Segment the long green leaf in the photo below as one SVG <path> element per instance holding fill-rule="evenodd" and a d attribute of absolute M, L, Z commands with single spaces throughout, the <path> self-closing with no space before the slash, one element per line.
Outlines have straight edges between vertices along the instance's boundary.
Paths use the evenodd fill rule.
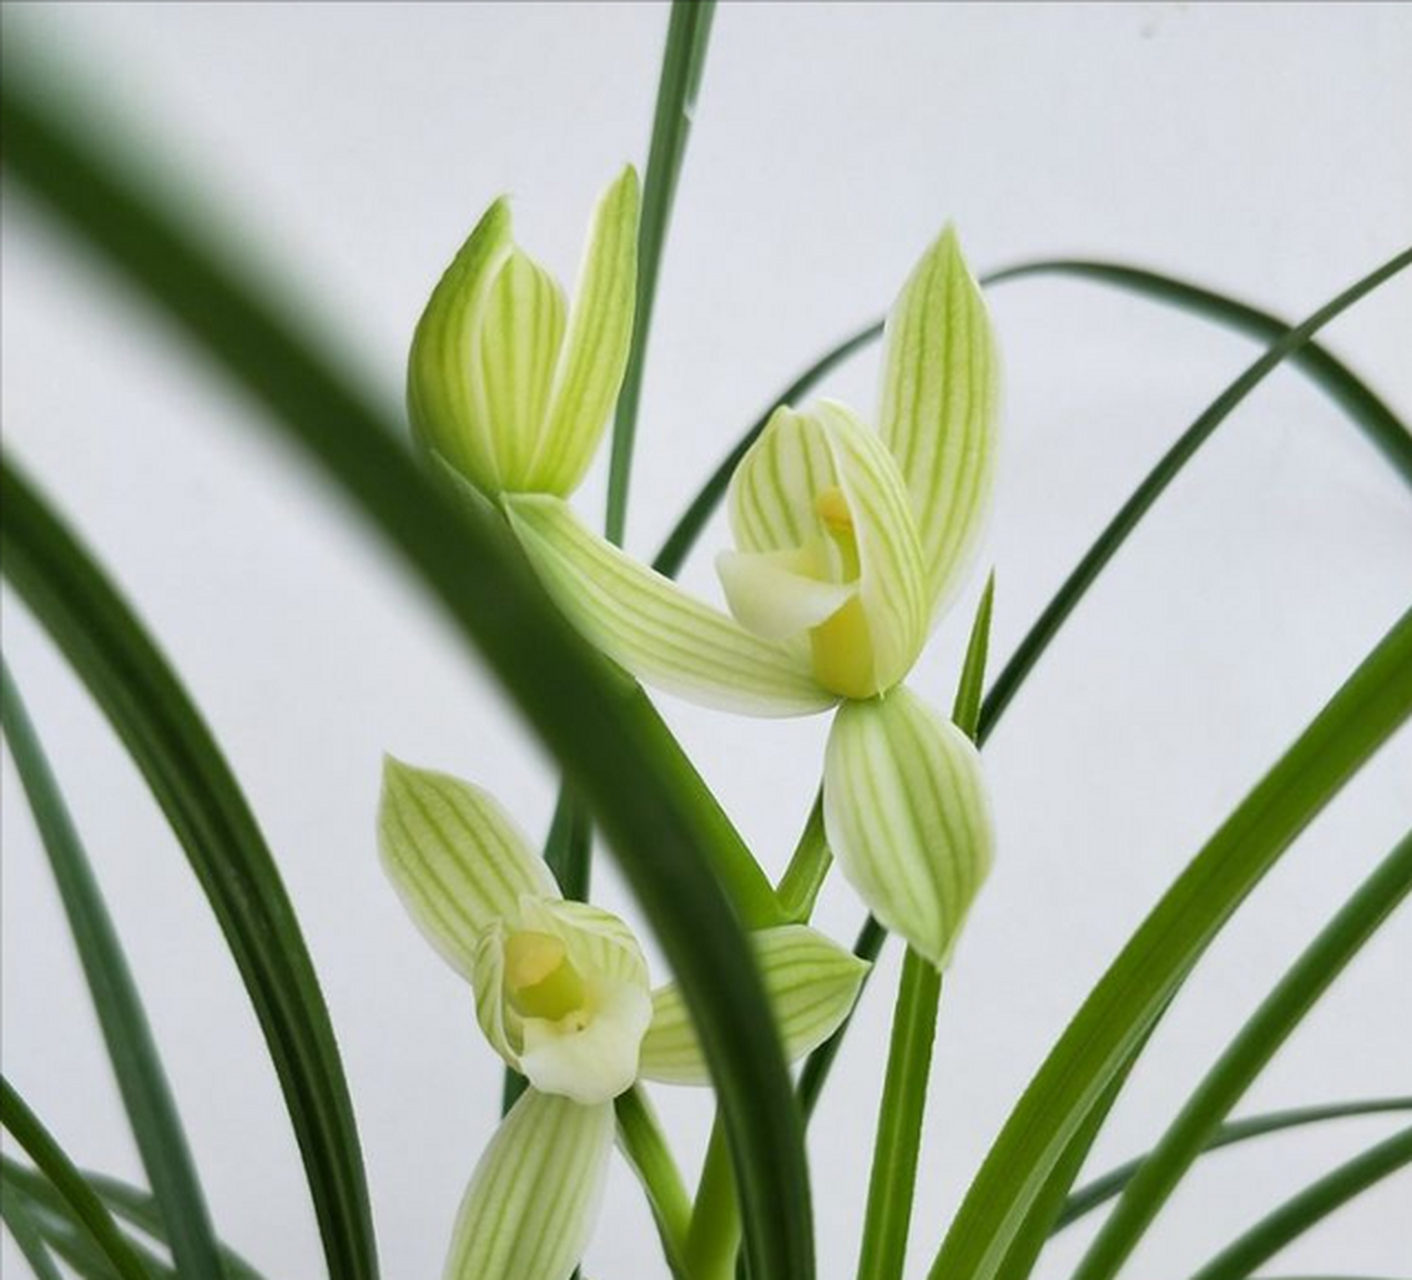
<path fill-rule="evenodd" d="M 630 473 L 648 340 L 666 232 L 698 94 L 715 6 L 714 0 L 673 0 L 659 83 L 639 228 L 637 295 L 633 333 L 629 357 L 614 418 L 605 527 L 606 536 L 616 544 L 623 545 Z"/>
<path fill-rule="evenodd" d="M 150 1275 L 101 1202 L 72 1161 L 6 1078 L 0 1077 L 0 1121 L 45 1177 L 123 1280 L 151 1280 Z"/>
<path fill-rule="evenodd" d="M 295 916 L 268 848 L 236 780 L 174 672 L 108 580 L 25 481 L 6 464 L 0 481 L 0 540 L 4 572 L 62 648 L 132 754 L 179 839 L 215 913 L 249 993 L 276 1068 L 305 1163 L 332 1277 L 375 1280 L 376 1265 L 366 1184 L 351 1103 L 324 1001 Z"/>
<path fill-rule="evenodd" d="M 1318 1000 L 1412 888 L 1412 837 L 1411 833 L 1401 841 L 1287 971 L 1208 1072 L 1127 1187 L 1075 1272 L 1075 1280 L 1104 1280 L 1115 1275 L 1171 1193 L 1214 1134 L 1223 1119 Z"/>
<path fill-rule="evenodd" d="M 679 1171 L 668 1147 L 645 1091 L 640 1085 L 621 1095 L 615 1102 L 619 1145 L 641 1183 L 656 1222 L 666 1258 L 673 1275 L 684 1280 L 688 1273 L 681 1259 L 693 1208 Z"/>
<path fill-rule="evenodd" d="M 728 1122 L 756 1280 L 809 1280 L 814 1268 L 802 1126 L 770 1012 L 746 939 L 710 867 L 720 821 L 701 798 L 698 779 L 659 720 L 649 720 L 555 610 L 503 529 L 426 478 L 386 423 L 334 373 L 327 361 L 251 293 L 197 235 L 146 194 L 140 194 L 79 134 L 22 94 L 13 75 L 3 82 L 6 170 L 133 282 L 270 412 L 270 420 L 304 449 L 402 555 L 469 641 L 476 645 L 574 782 L 605 831 L 688 999 Z M 46 606 L 51 591 L 45 574 L 30 575 L 32 600 Z M 6 502 L 3 527 L 19 526 L 14 502 Z"/>
<path fill-rule="evenodd" d="M 1295 1195 L 1240 1236 L 1192 1276 L 1191 1280 L 1245 1280 L 1257 1267 L 1303 1233 L 1373 1185 L 1412 1163 L 1412 1128 L 1407 1128 L 1353 1158 Z"/>
<path fill-rule="evenodd" d="M 1412 1110 L 1412 1096 L 1353 1101 L 1298 1108 L 1257 1115 L 1225 1123 L 1214 1131 L 1202 1148 L 1203 1154 L 1258 1137 L 1292 1128 L 1337 1119 Z M 1068 1196 L 1052 1228 L 1056 1233 L 1122 1192 L 1149 1157 L 1149 1153 L 1127 1162 L 1088 1182 Z"/>
<path fill-rule="evenodd" d="M 1022 1097 L 990 1151 L 948 1233 L 931 1273 L 933 1279 L 992 1278 L 1067 1145 L 1137 1044 L 1149 1031 L 1221 927 L 1308 822 L 1412 711 L 1412 613 L 1401 618 L 1285 754 L 1200 851 L 1145 920 L 1085 1002 Z"/>
<path fill-rule="evenodd" d="M 905 1263 L 942 982 L 940 970 L 910 948 L 905 956 L 896 999 L 890 1045 L 877 1126 L 858 1272 L 859 1280 L 901 1280 Z M 975 737 L 983 687 L 993 608 L 994 578 L 992 574 L 977 606 L 952 713 L 953 722 L 968 736 Z"/>
<path fill-rule="evenodd" d="M 161 1208 L 175 1263 L 186 1277 L 220 1280 L 222 1268 L 204 1195 L 138 992 L 93 871 L 7 664 L 0 662 L 0 717 L 55 878 L 139 1152 Z"/>

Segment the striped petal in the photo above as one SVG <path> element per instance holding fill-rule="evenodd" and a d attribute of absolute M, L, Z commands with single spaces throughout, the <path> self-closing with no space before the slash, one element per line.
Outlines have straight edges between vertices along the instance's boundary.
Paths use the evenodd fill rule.
<path fill-rule="evenodd" d="M 566 303 L 562 289 L 548 272 L 517 247 L 502 263 L 490 288 L 476 346 L 472 371 L 473 401 L 492 441 L 499 488 L 515 491 L 536 489 L 530 462 L 540 453 L 552 382 L 564 335 Z"/>
<path fill-rule="evenodd" d="M 532 1089 L 526 1091 L 504 1120 L 476 1168 L 458 1213 L 444 1275 L 446 1280 L 567 1280 L 583 1255 L 594 1229 L 616 1126 L 611 1102 L 586 1106 Z"/>
<path fill-rule="evenodd" d="M 946 964 L 971 904 L 988 873 L 993 853 L 993 833 L 978 751 L 964 733 L 902 686 L 879 700 L 846 704 L 835 718 L 825 755 L 824 808 L 826 836 L 842 871 L 877 918 L 940 968 Z"/>
<path fill-rule="evenodd" d="M 878 428 L 905 477 L 923 548 L 933 615 L 959 586 L 981 532 L 991 490 L 996 453 L 998 409 L 998 353 L 983 297 L 963 258 L 954 229 L 948 227 L 916 266 L 889 316 Z"/>
<path fill-rule="evenodd" d="M 501 487 L 496 445 L 491 435 L 483 388 L 471 358 L 490 295 L 501 267 L 513 251 L 511 215 L 507 201 L 502 197 L 490 206 L 439 281 L 416 328 L 408 361 L 408 410 L 414 434 L 423 447 L 439 456 L 483 491 L 495 492 Z"/>
<path fill-rule="evenodd" d="M 866 699 L 904 678 L 925 642 L 929 613 L 922 549 L 902 477 L 882 440 L 844 406 L 826 399 L 802 413 L 781 407 L 741 463 L 732 481 L 730 508 L 734 533 L 742 552 L 761 554 L 801 553 L 820 562 L 815 573 L 836 584 L 856 583 L 856 599 L 811 633 L 815 674 L 823 684 L 846 697 Z M 781 595 L 779 627 L 793 598 Z M 754 598 L 769 609 L 768 597 Z"/>
<path fill-rule="evenodd" d="M 837 700 L 812 677 L 807 662 L 796 651 L 753 635 L 727 615 L 699 601 L 586 528 L 561 499 L 537 495 L 506 495 L 503 502 L 512 525 L 531 562 L 563 611 L 602 652 L 644 682 L 704 704 L 756 715 L 785 716 L 818 712 Z"/>
<path fill-rule="evenodd" d="M 385 764 L 379 819 L 379 844 L 384 867 L 412 917 L 436 949 L 468 980 L 475 974 L 477 946 L 483 933 L 498 920 L 516 917 L 522 896 L 540 897 L 558 894 L 546 868 L 496 801 L 483 790 L 444 774 L 417 769 L 388 758 Z"/>
<path fill-rule="evenodd" d="M 568 335 L 560 355 L 542 445 L 526 490 L 566 495 L 576 488 L 591 460 L 620 388 L 628 357 L 635 312 L 639 191 L 637 172 L 629 165 L 603 196 L 596 211 L 575 290 Z"/>
<path fill-rule="evenodd" d="M 787 1059 L 793 1061 L 812 1051 L 835 1031 L 851 1010 L 869 965 L 816 931 L 803 925 L 789 925 L 752 934 L 757 963 L 774 1013 Z M 653 1021 L 642 1046 L 640 1071 L 645 1078 L 680 1084 L 709 1084 L 708 1069 L 678 985 L 670 983 L 653 992 Z"/>

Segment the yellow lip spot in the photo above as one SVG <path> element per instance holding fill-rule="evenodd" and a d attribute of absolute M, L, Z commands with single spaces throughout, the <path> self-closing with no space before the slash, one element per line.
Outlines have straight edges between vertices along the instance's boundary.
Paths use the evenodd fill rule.
<path fill-rule="evenodd" d="M 582 1010 L 586 996 L 583 980 L 569 959 L 563 941 L 552 935 L 531 931 L 522 931 L 510 934 L 505 943 L 505 988 L 510 1002 L 522 1016 L 557 1021 Z"/>
<path fill-rule="evenodd" d="M 840 486 L 834 485 L 819 492 L 815 499 L 815 512 L 834 534 L 853 530 L 853 518 L 845 495 Z"/>

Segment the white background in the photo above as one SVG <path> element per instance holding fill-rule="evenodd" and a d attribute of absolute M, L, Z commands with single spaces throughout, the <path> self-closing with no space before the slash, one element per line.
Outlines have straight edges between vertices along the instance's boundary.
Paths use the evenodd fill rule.
<path fill-rule="evenodd" d="M 1184 274 L 1298 319 L 1404 245 L 1412 220 L 1406 122 L 1412 118 L 1412 9 L 1390 5 L 728 5 L 720 11 L 667 251 L 645 395 L 629 544 L 648 555 L 708 469 L 776 390 L 819 351 L 880 311 L 941 223 L 954 217 L 978 269 L 1037 255 L 1106 255 Z M 386 1276 L 438 1275 L 456 1200 L 495 1119 L 500 1070 L 474 1028 L 467 993 L 407 923 L 375 864 L 373 814 L 383 749 L 487 784 L 539 835 L 551 812 L 553 772 L 492 685 L 375 541 L 260 428 L 257 414 L 10 194 L 3 209 L 5 442 L 71 515 L 162 638 L 232 759 L 276 852 L 326 989 L 361 1127 Z M 989 1140 L 1077 1003 L 1172 877 L 1412 598 L 1412 495 L 1346 420 L 1295 371 L 1265 384 L 1182 476 L 1068 625 L 988 749 L 1001 851 L 945 989 L 909 1272 L 920 1277 Z M 394 410 L 411 327 L 437 274 L 488 201 L 512 191 L 521 243 L 569 280 L 592 199 L 624 159 L 644 160 L 666 11 L 655 6 L 108 5 L 7 8 L 6 38 L 21 28 L 87 75 L 105 113 L 139 130 L 141 157 L 261 263 L 293 310 L 317 319 Z M 295 1151 L 257 1030 L 209 912 L 152 802 L 96 712 L 9 596 L 4 644 L 69 794 L 146 997 L 221 1230 L 274 1278 L 319 1275 L 320 1254 Z M 1256 353 L 1247 340 L 1090 284 L 1018 282 L 992 294 L 1007 367 L 1006 457 L 985 560 L 998 568 L 995 653 L 1002 658 L 1102 524 L 1175 436 Z M 1293 956 L 1412 821 L 1412 738 L 1403 733 L 1332 804 L 1220 938 L 1155 1038 L 1094 1153 L 1094 1171 L 1143 1148 Z M 87 1165 L 140 1175 L 48 874 L 7 764 L 4 827 L 4 1070 Z M 1412 912 L 1403 912 L 1360 957 L 1242 1104 L 1241 1111 L 1410 1091 L 1412 1032 L 1406 993 Z M 1184 1276 L 1278 1200 L 1396 1126 L 1386 1117 L 1271 1138 L 1203 1163 L 1159 1221 L 1127 1274 L 1155 1280 Z M 780 869 L 815 787 L 826 720 L 758 724 L 663 702 L 665 712 L 770 870 Z M 891 950 L 866 999 L 810 1139 L 822 1276 L 852 1275 L 896 968 Z M 1405 1174 L 1308 1235 L 1272 1271 L 1405 1273 L 1412 1249 Z M 1405 416 L 1412 412 L 1412 280 L 1398 279 L 1330 328 L 1327 339 Z M 618 1168 L 588 1264 L 598 1280 L 664 1275 L 632 1176 Z M 975 583 L 913 676 L 927 697 L 949 699 Z M 662 1089 L 656 1098 L 691 1171 L 711 1114 L 705 1094 Z M 829 393 L 871 406 L 877 354 L 869 351 L 830 380 Z M 821 905 L 822 927 L 850 940 L 860 908 L 838 881 Z M 1086 1234 L 1077 1229 L 1048 1254 L 1043 1275 L 1065 1275 Z M 597 864 L 601 901 L 633 915 L 607 858 Z M 602 468 L 579 495 L 586 511 L 601 510 Z M 706 554 L 686 580 L 715 595 Z"/>

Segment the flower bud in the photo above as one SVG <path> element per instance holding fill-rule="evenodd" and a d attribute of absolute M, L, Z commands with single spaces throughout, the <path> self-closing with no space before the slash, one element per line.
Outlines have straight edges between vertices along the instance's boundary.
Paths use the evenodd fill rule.
<path fill-rule="evenodd" d="M 638 187 L 636 172 L 629 166 L 600 200 L 589 236 L 572 310 L 558 281 L 514 243 L 508 202 L 500 198 L 485 213 L 435 289 L 415 332 L 408 368 L 408 412 L 418 441 L 486 494 L 539 492 L 566 496 L 582 479 L 616 399 L 627 360 L 635 306 Z"/>

